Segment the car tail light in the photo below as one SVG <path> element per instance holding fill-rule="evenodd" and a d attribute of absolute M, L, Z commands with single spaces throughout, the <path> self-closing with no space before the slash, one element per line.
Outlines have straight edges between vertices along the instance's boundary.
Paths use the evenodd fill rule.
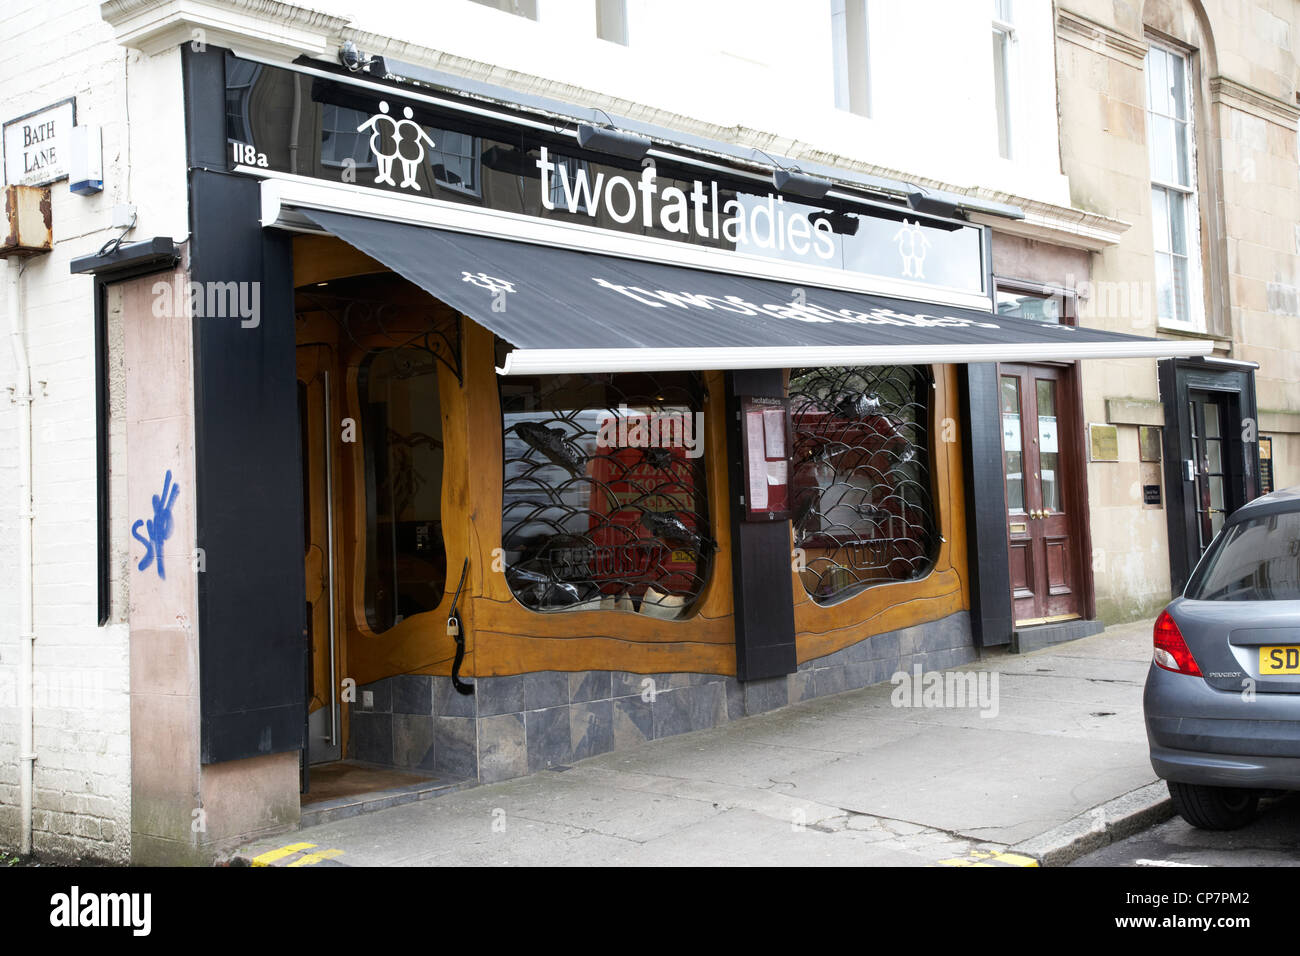
<path fill-rule="evenodd" d="M 1200 669 L 1182 634 L 1175 621 L 1167 611 L 1162 611 L 1154 624 L 1154 663 L 1165 669 L 1193 676 L 1202 676 Z"/>

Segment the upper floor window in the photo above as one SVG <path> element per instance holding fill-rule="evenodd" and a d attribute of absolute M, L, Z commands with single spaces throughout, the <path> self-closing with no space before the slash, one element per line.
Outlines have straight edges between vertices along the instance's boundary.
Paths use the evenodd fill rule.
<path fill-rule="evenodd" d="M 831 0 L 832 58 L 834 73 L 835 107 L 863 116 L 870 116 L 870 84 L 867 0 Z"/>
<path fill-rule="evenodd" d="M 1203 332 L 1205 320 L 1200 251 L 1200 218 L 1198 201 L 1190 61 L 1186 55 L 1152 43 L 1146 56 L 1147 116 L 1156 279 L 1156 307 L 1158 323 Z"/>
<path fill-rule="evenodd" d="M 627 7 L 626 0 L 596 0 L 596 16 L 597 36 L 601 39 L 623 45 L 628 45 Z"/>
<path fill-rule="evenodd" d="M 537 7 L 537 0 L 472 0 L 474 2 L 533 20 L 538 20 Z"/>
<path fill-rule="evenodd" d="M 992 41 L 994 102 L 999 155 L 1006 160 L 1012 158 L 1012 144 L 1011 93 L 1013 78 L 1013 47 L 1017 36 L 1012 17 L 1012 0 L 993 0 Z"/>

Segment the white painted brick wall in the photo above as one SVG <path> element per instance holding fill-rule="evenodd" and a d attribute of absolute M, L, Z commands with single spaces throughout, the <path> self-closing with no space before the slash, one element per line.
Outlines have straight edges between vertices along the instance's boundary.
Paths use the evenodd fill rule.
<path fill-rule="evenodd" d="M 34 850 L 42 856 L 127 861 L 130 848 L 130 769 L 128 637 L 124 583 L 116 572 L 113 614 L 107 627 L 97 625 L 96 482 L 96 431 L 92 279 L 69 273 L 70 259 L 94 252 L 117 232 L 109 227 L 114 204 L 135 202 L 140 219 L 128 241 L 163 234 L 183 241 L 187 226 L 180 66 L 176 50 L 150 59 L 117 45 L 94 0 L 8 0 L 0 6 L 0 33 L 7 53 L 0 60 L 0 107 L 4 121 L 74 95 L 78 122 L 102 127 L 105 191 L 94 197 L 76 196 L 61 182 L 53 185 L 54 252 L 28 261 L 22 281 L 30 366 L 37 396 L 33 406 L 34 576 L 36 645 Z M 0 303 L 0 506 L 0 847 L 18 845 L 17 572 L 18 507 L 16 407 L 7 399 L 15 368 L 8 334 L 13 324 Z M 125 564 L 129 518 L 114 513 L 114 568 Z"/>

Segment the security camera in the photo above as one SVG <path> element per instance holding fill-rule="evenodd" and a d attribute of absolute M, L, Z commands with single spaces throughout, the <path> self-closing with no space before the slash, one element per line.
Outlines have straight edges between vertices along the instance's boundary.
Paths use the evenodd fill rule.
<path fill-rule="evenodd" d="M 351 72 L 358 72 L 365 64 L 365 60 L 354 41 L 348 40 L 343 43 L 339 53 L 340 62 Z"/>
<path fill-rule="evenodd" d="M 383 77 L 386 73 L 386 65 L 382 56 L 367 56 L 360 51 L 354 41 L 346 40 L 339 50 L 339 60 L 349 72 L 367 71 L 374 76 Z"/>

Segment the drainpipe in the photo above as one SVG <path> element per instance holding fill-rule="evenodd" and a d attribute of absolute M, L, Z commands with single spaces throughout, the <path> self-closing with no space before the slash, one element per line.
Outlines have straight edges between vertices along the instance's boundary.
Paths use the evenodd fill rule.
<path fill-rule="evenodd" d="M 18 582 L 20 609 L 19 627 L 20 661 L 18 680 L 19 714 L 20 808 L 21 855 L 25 857 L 32 853 L 33 791 L 34 772 L 33 705 L 34 653 L 32 534 L 33 520 L 32 471 L 31 464 L 32 444 L 31 381 L 25 339 L 25 327 L 21 311 L 21 273 L 23 262 L 21 257 L 11 256 L 6 259 L 6 311 L 10 319 L 12 344 L 15 362 L 15 384 L 13 398 L 18 407 L 19 493 L 17 499 L 19 513 Z"/>

